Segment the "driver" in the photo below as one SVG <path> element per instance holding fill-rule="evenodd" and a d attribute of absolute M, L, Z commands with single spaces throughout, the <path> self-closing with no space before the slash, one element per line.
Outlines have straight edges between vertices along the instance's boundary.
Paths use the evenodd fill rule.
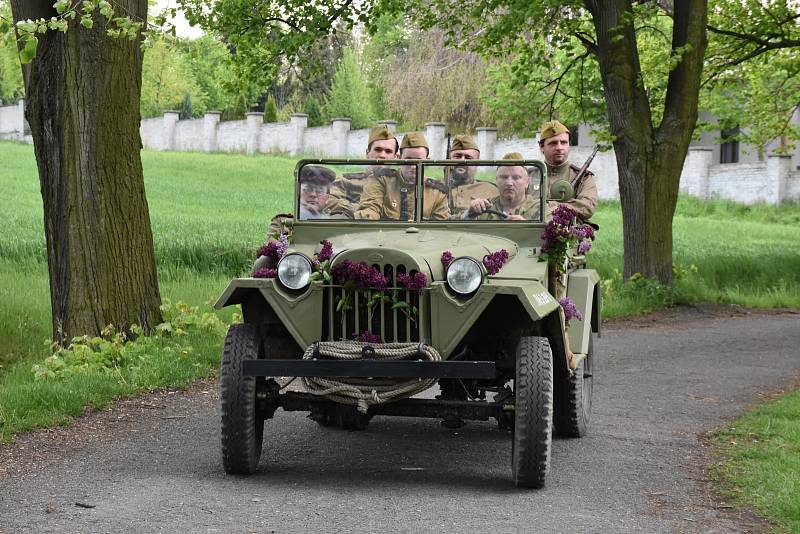
<path fill-rule="evenodd" d="M 373 176 L 364 187 L 360 204 L 354 214 L 354 219 L 384 219 L 414 221 L 416 178 L 416 166 L 404 166 L 398 168 L 385 167 L 373 171 Z M 423 219 L 428 220 L 446 220 L 450 217 L 445 185 L 433 180 L 425 180 L 423 203 Z M 405 135 L 400 146 L 400 158 L 409 160 L 428 159 L 429 149 L 428 142 L 422 132 L 410 132 Z"/>
<path fill-rule="evenodd" d="M 538 195 L 527 195 L 530 176 L 525 166 L 499 166 L 496 172 L 496 183 L 499 194 L 492 199 L 478 198 L 471 201 L 468 209 L 461 218 L 495 219 L 506 220 L 540 220 L 540 200 Z M 511 152 L 503 156 L 502 160 L 523 160 L 523 155 L 517 152 Z"/>

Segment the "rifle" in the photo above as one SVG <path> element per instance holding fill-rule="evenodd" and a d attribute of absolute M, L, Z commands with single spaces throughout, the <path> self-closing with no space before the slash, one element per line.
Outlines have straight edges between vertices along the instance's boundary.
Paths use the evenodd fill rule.
<path fill-rule="evenodd" d="M 573 188 L 576 194 L 587 172 L 589 167 L 598 151 L 599 151 L 600 146 L 598 143 L 591 154 L 580 169 L 574 181 Z"/>
<path fill-rule="evenodd" d="M 450 174 L 451 168 L 446 166 L 443 170 L 445 181 L 445 183 L 448 187 L 447 198 L 448 196 L 448 203 L 451 214 L 454 214 L 454 202 L 451 187 L 451 183 Z M 447 141 L 446 148 L 445 159 L 450 159 L 451 139 L 451 134 L 447 132 Z"/>

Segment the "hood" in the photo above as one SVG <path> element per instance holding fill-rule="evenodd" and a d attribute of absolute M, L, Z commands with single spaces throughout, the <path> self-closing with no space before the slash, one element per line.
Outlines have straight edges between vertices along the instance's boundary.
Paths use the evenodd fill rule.
<path fill-rule="evenodd" d="M 391 265 L 405 265 L 407 272 L 415 269 L 427 274 L 433 280 L 443 280 L 445 272 L 440 259 L 443 252 L 450 251 L 454 257 L 469 256 L 480 260 L 487 254 L 503 249 L 509 252 L 509 262 L 519 253 L 515 241 L 491 235 L 443 230 L 408 228 L 400 230 L 379 230 L 372 232 L 333 235 L 327 239 L 333 243 L 335 253 L 334 264 L 347 259 L 353 261 L 363 261 L 369 264 Z"/>

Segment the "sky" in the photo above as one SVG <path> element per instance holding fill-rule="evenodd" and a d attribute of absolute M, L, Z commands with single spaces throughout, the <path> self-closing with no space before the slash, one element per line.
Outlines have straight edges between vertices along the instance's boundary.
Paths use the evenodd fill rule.
<path fill-rule="evenodd" d="M 170 21 L 175 25 L 177 34 L 178 36 L 188 38 L 196 38 L 203 35 L 203 31 L 198 27 L 191 27 L 179 11 L 179 16 Z M 174 0 L 157 0 L 154 7 L 150 8 L 150 13 L 157 13 L 166 8 L 173 7 L 177 7 L 177 2 Z"/>

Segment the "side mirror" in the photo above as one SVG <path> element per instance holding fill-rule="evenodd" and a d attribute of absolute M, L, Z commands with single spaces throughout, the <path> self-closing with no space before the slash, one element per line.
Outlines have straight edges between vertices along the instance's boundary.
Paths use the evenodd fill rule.
<path fill-rule="evenodd" d="M 549 191 L 548 200 L 551 200 L 561 202 L 566 202 L 572 200 L 575 196 L 574 188 L 567 180 L 557 180 L 552 185 Z"/>

